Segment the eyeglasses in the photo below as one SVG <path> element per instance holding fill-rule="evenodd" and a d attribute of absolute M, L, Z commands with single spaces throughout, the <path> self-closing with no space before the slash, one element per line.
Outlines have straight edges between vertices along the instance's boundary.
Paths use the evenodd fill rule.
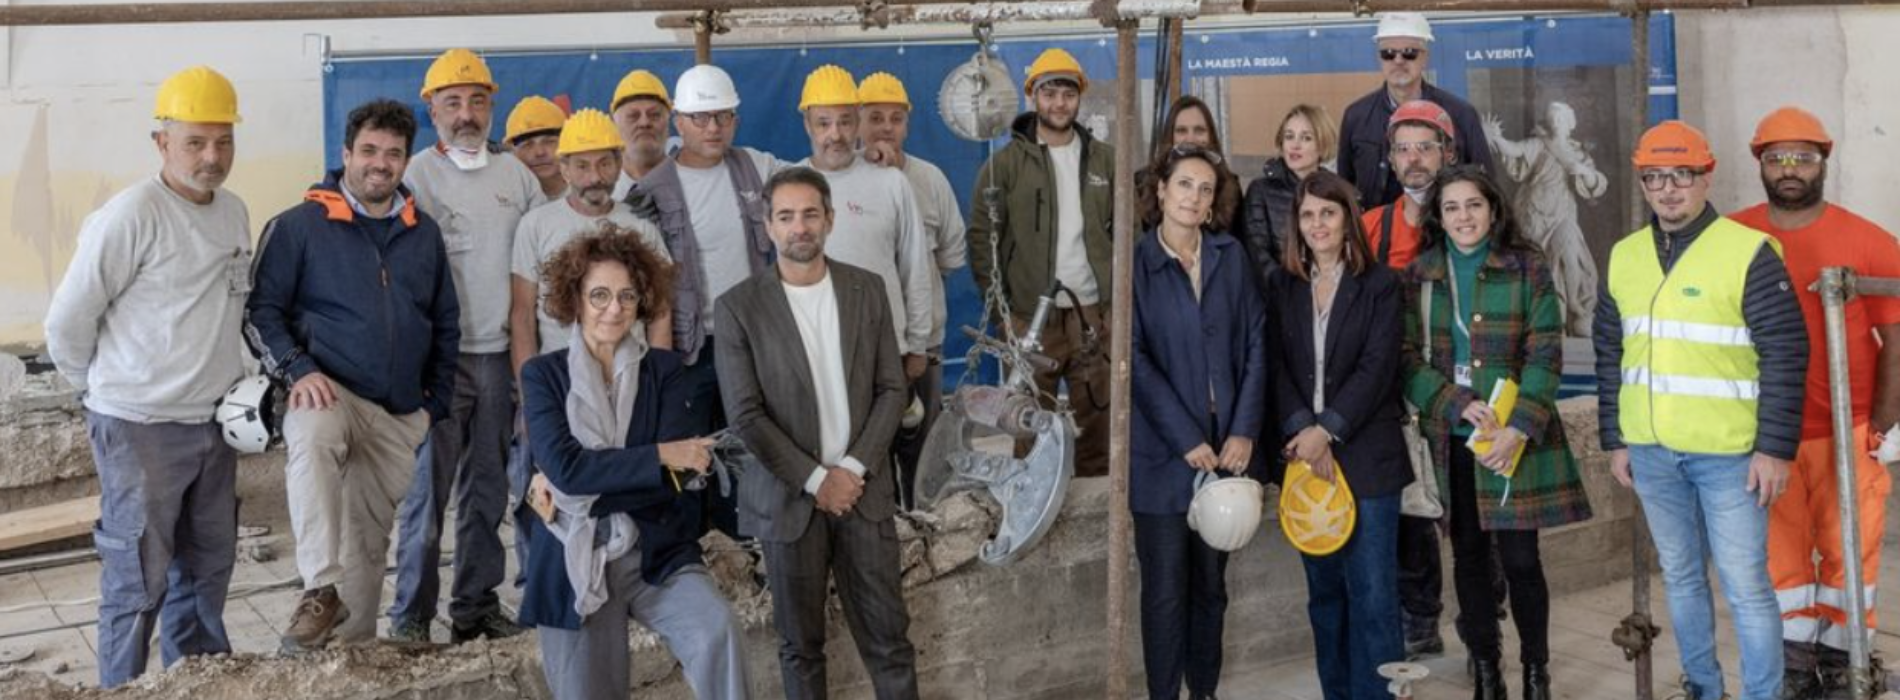
<path fill-rule="evenodd" d="M 1825 158 L 1818 152 L 1801 152 L 1769 151 L 1763 153 L 1760 158 L 1760 162 L 1765 166 L 1779 166 L 1785 168 L 1805 167 L 1820 164 Z"/>
<path fill-rule="evenodd" d="M 1383 61 L 1390 62 L 1401 59 L 1409 62 L 1418 60 L 1424 53 L 1422 49 L 1416 48 L 1404 48 L 1402 49 L 1379 49 L 1379 56 Z"/>
<path fill-rule="evenodd" d="M 1390 144 L 1389 150 L 1392 155 L 1404 155 L 1408 154 L 1427 155 L 1438 153 L 1443 150 L 1444 144 L 1437 141 L 1427 141 L 1423 142 L 1398 142 Z"/>
<path fill-rule="evenodd" d="M 704 128 L 715 122 L 720 126 L 731 126 L 736 120 L 736 112 L 725 110 L 726 111 L 689 113 L 684 115 L 695 127 Z"/>
<path fill-rule="evenodd" d="M 1653 192 L 1664 190 L 1665 184 L 1671 184 L 1678 189 L 1687 188 L 1693 185 L 1696 178 L 1702 175 L 1707 171 L 1685 168 L 1676 168 L 1671 170 L 1654 170 L 1642 172 L 1640 176 L 1640 180 L 1645 190 Z"/>
<path fill-rule="evenodd" d="M 607 309 L 610 302 L 617 298 L 622 309 L 632 309 L 637 305 L 639 297 L 636 291 L 632 289 L 624 289 L 617 294 L 605 287 L 598 287 L 589 291 L 587 295 L 588 302 L 594 309 L 603 311 Z"/>

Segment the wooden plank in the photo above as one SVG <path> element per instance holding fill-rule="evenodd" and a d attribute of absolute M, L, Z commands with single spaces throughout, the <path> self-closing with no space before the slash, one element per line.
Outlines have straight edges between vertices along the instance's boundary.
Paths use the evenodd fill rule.
<path fill-rule="evenodd" d="M 100 515 L 101 509 L 99 495 L 45 506 L 0 514 L 0 552 L 86 535 Z"/>

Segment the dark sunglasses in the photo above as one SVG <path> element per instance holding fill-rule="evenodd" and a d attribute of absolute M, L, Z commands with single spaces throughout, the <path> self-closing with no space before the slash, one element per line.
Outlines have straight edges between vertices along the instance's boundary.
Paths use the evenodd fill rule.
<path fill-rule="evenodd" d="M 1379 49 L 1379 55 L 1382 60 L 1389 62 L 1402 58 L 1406 61 L 1413 61 L 1418 60 L 1423 53 L 1422 49 L 1414 48 L 1406 48 L 1402 49 Z"/>

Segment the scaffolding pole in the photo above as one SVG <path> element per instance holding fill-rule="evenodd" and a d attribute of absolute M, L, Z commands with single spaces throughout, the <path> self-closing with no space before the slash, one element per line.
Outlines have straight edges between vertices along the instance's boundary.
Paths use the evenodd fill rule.
<path fill-rule="evenodd" d="M 1843 266 L 1823 269 L 1817 285 L 1824 307 L 1833 445 L 1845 582 L 1848 643 L 1851 677 L 1848 687 L 1852 700 L 1872 698 L 1864 589 L 1859 528 L 1856 445 L 1853 439 L 1852 396 L 1845 323 L 1845 302 L 1857 291 L 1853 271 Z"/>
<path fill-rule="evenodd" d="M 1107 698 L 1129 698 L 1126 662 L 1128 575 L 1132 534 L 1132 517 L 1128 510 L 1130 458 L 1129 449 L 1132 328 L 1132 275 L 1136 216 L 1134 174 L 1138 161 L 1140 130 L 1138 109 L 1137 40 L 1139 21 L 1125 19 L 1116 23 L 1117 43 L 1115 161 L 1112 276 L 1110 326 L 1110 353 L 1111 361 L 1109 463 L 1111 485 L 1108 556 L 1108 621 Z"/>

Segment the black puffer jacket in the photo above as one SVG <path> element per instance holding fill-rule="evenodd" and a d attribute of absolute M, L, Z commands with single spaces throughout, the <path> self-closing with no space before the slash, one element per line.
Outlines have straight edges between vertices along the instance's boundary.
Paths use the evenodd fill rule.
<path fill-rule="evenodd" d="M 1262 175 L 1248 185 L 1242 207 L 1243 229 L 1241 239 L 1257 271 L 1261 289 L 1266 289 L 1265 280 L 1272 270 L 1278 267 L 1286 234 L 1296 232 L 1297 222 L 1293 207 L 1300 179 L 1286 164 L 1283 158 L 1275 157 L 1265 165 Z"/>

